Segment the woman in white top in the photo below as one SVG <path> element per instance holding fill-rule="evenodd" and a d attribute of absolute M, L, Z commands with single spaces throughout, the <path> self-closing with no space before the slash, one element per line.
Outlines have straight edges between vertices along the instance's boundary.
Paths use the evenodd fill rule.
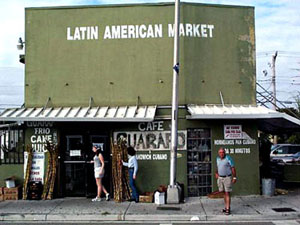
<path fill-rule="evenodd" d="M 132 191 L 132 195 L 130 201 L 135 201 L 136 203 L 139 202 L 139 195 L 137 191 L 137 189 L 135 185 L 135 181 L 137 174 L 138 169 L 138 165 L 137 161 L 136 156 L 135 157 L 136 152 L 133 147 L 128 147 L 127 149 L 129 157 L 128 163 L 122 161 L 123 166 L 127 166 L 128 167 L 129 177 L 129 183 Z"/>
<path fill-rule="evenodd" d="M 101 201 L 101 195 L 103 189 L 104 194 L 105 192 L 107 202 L 109 199 L 109 194 L 102 183 L 102 179 L 104 176 L 104 159 L 101 153 L 101 151 L 99 147 L 94 145 L 92 149 L 95 154 L 95 155 L 91 163 L 94 163 L 94 175 L 96 180 L 97 190 L 97 196 L 91 201 Z"/>

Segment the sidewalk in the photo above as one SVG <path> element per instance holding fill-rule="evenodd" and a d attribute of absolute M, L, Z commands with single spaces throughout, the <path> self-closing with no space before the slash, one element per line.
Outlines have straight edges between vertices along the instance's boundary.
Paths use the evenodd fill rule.
<path fill-rule="evenodd" d="M 25 201 L 21 200 L 17 201 L 8 201 L 0 202 L 0 221 L 94 221 L 183 221 L 189 221 L 193 218 L 202 221 L 252 221 L 273 220 L 300 219 L 300 193 L 298 190 L 296 193 L 285 195 L 269 197 L 259 196 L 232 197 L 232 215 L 226 216 L 220 211 L 223 207 L 223 199 L 210 199 L 203 197 L 186 198 L 185 203 L 173 205 L 169 204 L 158 206 L 153 203 L 139 203 L 131 202 L 115 203 L 112 199 L 111 201 L 91 202 L 91 199 L 81 198 L 67 198 L 42 201 Z M 290 212 L 276 212 L 272 208 L 280 208 L 284 210 L 295 210 Z"/>

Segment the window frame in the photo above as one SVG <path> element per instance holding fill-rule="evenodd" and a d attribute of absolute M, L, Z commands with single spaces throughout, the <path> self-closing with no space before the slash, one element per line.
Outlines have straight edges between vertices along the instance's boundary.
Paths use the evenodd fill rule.
<path fill-rule="evenodd" d="M 23 128 L 19 126 L 12 126 L 8 125 L 7 127 L 2 127 L 0 130 L 0 165 L 19 164 L 24 164 L 24 152 L 25 148 L 24 135 L 25 133 Z"/>

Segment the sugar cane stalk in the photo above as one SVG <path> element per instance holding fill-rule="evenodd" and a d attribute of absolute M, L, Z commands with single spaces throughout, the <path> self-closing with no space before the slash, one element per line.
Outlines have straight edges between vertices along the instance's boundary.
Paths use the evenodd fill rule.
<path fill-rule="evenodd" d="M 27 200 L 28 194 L 28 187 L 30 179 L 32 167 L 33 152 L 31 151 L 33 151 L 31 147 L 29 146 L 26 147 L 27 157 L 28 157 L 27 160 L 25 176 L 23 187 L 23 200 Z"/>
<path fill-rule="evenodd" d="M 54 188 L 56 177 L 57 172 L 58 156 L 58 146 L 56 145 L 51 145 L 53 153 L 51 154 L 52 156 L 52 169 L 49 187 L 48 196 L 47 194 L 47 199 L 50 200 L 53 198 L 53 194 Z"/>

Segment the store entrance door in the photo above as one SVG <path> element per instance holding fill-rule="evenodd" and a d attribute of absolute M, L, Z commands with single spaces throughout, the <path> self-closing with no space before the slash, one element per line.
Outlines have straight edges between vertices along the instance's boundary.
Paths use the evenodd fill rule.
<path fill-rule="evenodd" d="M 101 154 L 103 155 L 105 166 L 105 174 L 103 179 L 102 177 L 102 183 L 108 192 L 110 192 L 111 170 L 110 150 L 109 147 L 108 137 L 104 135 L 89 135 L 89 146 L 91 146 L 89 152 L 88 157 L 88 161 L 92 160 L 94 156 L 94 154 L 92 150 L 91 151 L 93 145 L 99 146 L 101 150 Z M 89 163 L 87 163 L 87 197 L 95 197 L 97 194 L 97 188 L 95 179 L 94 174 L 94 165 Z"/>
<path fill-rule="evenodd" d="M 110 185 L 109 181 L 110 173 L 110 154 L 108 140 L 108 136 L 98 135 L 93 135 L 90 134 L 86 135 L 66 135 L 66 149 L 64 153 L 63 159 L 64 183 L 64 195 L 68 197 L 78 197 L 82 196 L 89 197 L 96 196 L 96 190 L 97 192 L 96 184 L 94 176 L 94 166 L 90 162 L 93 158 L 94 154 L 92 150 L 92 146 L 96 145 L 100 146 L 102 154 L 105 160 L 105 176 L 102 182 L 105 186 L 108 191 L 110 190 Z"/>
<path fill-rule="evenodd" d="M 66 150 L 64 154 L 64 168 L 65 174 L 64 178 L 65 182 L 65 196 L 85 196 L 86 194 L 86 156 L 84 147 L 83 142 L 83 135 L 71 135 L 66 137 Z"/>

